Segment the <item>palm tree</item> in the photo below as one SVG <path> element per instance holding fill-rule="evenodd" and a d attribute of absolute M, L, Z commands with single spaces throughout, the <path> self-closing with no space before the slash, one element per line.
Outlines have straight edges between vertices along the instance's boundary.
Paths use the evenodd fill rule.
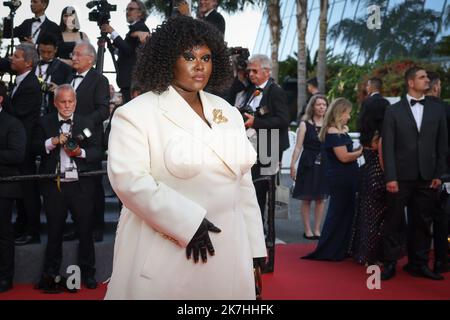
<path fill-rule="evenodd" d="M 328 8 L 328 4 L 329 6 L 328 0 L 320 0 L 320 30 L 319 41 L 318 56 L 317 75 L 318 83 L 320 92 L 324 93 L 326 92 L 325 88 L 326 76 L 326 53 L 327 49 L 326 47 L 326 43 L 328 24 L 327 20 Z"/>
<path fill-rule="evenodd" d="M 381 29 L 369 30 L 367 29 L 365 17 L 354 20 L 350 19 L 345 19 L 333 26 L 330 30 L 330 39 L 337 41 L 340 37 L 343 41 L 347 41 L 350 47 L 359 48 L 364 60 L 366 63 L 375 57 L 382 61 L 395 57 L 407 56 L 421 58 L 426 58 L 431 54 L 432 46 L 438 25 L 439 17 L 436 11 L 424 8 L 422 0 L 412 0 L 399 4 L 389 11 L 385 8 L 386 12 L 382 21 Z"/>
<path fill-rule="evenodd" d="M 304 105 L 306 105 L 306 71 L 307 63 L 306 42 L 307 20 L 307 0 L 296 0 L 297 8 L 297 17 L 298 51 L 297 74 L 297 110 L 298 117 L 301 112 Z"/>
<path fill-rule="evenodd" d="M 267 10 L 270 33 L 271 54 L 272 66 L 272 76 L 277 83 L 278 81 L 278 74 L 279 70 L 278 57 L 280 41 L 281 35 L 282 23 L 280 15 L 280 0 L 267 0 Z"/>

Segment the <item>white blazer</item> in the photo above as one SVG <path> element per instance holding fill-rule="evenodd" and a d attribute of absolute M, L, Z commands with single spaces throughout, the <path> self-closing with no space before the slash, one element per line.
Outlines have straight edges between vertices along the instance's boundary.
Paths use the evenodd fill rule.
<path fill-rule="evenodd" d="M 201 91 L 200 96 L 210 128 L 173 88 L 169 86 L 169 90 L 160 95 L 149 92 L 138 97 L 117 110 L 113 118 L 109 141 L 108 174 L 112 187 L 124 205 L 118 226 L 114 251 L 113 269 L 105 299 L 255 299 L 255 290 L 252 257 L 266 257 L 266 250 L 261 215 L 252 181 L 250 169 L 256 159 L 256 153 L 246 136 L 242 118 L 239 111 L 217 96 Z M 186 259 L 186 247 L 205 217 L 220 229 L 221 233 L 209 233 L 215 252 L 215 256 L 208 256 L 207 264 Z"/>

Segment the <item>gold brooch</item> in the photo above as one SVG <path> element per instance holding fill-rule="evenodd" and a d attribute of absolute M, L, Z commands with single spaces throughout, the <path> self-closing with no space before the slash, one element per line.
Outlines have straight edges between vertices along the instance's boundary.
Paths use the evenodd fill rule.
<path fill-rule="evenodd" d="M 223 117 L 222 110 L 220 109 L 213 109 L 213 117 L 214 115 L 213 121 L 218 124 L 222 123 L 226 123 L 228 120 L 224 115 Z"/>

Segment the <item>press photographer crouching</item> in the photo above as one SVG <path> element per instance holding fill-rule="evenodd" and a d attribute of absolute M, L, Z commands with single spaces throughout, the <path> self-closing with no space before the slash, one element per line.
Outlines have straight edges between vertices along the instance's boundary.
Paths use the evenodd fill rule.
<path fill-rule="evenodd" d="M 65 290 L 65 281 L 61 281 L 59 273 L 61 266 L 63 232 L 68 210 L 70 210 L 77 222 L 79 237 L 78 265 L 81 270 L 81 283 L 91 290 L 97 287 L 95 277 L 95 255 L 93 238 L 94 190 L 94 178 L 88 177 L 79 177 L 78 173 L 84 171 L 92 171 L 96 169 L 96 164 L 101 158 L 101 152 L 100 141 L 97 135 L 90 135 L 90 131 L 95 126 L 89 118 L 78 114 L 74 114 L 76 106 L 76 95 L 72 85 L 64 84 L 56 88 L 54 103 L 59 113 L 54 113 L 41 117 L 33 141 L 34 150 L 41 155 L 41 162 L 39 172 L 43 174 L 52 174 L 57 173 L 58 177 L 54 180 L 41 180 L 40 186 L 44 201 L 44 206 L 48 224 L 48 240 L 42 277 L 36 287 L 47 292 L 60 292 Z"/>

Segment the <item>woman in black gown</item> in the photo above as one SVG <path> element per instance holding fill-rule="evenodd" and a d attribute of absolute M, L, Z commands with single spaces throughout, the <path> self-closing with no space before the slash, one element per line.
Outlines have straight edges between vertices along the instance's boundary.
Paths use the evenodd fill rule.
<path fill-rule="evenodd" d="M 293 198 L 301 200 L 301 213 L 305 231 L 303 237 L 310 240 L 316 240 L 320 238 L 321 231 L 320 231 L 324 210 L 325 200 L 328 196 L 328 188 L 326 183 L 323 157 L 321 151 L 321 143 L 319 140 L 319 132 L 322 126 L 328 103 L 325 95 L 314 95 L 310 99 L 298 130 L 296 144 L 292 157 L 290 170 L 292 179 L 295 180 L 295 186 L 293 192 Z M 311 201 L 315 201 L 314 218 L 314 231 L 312 230 L 310 220 Z M 301 156 L 297 168 L 296 164 L 301 152 Z"/>
<path fill-rule="evenodd" d="M 361 264 L 368 265 L 380 263 L 383 257 L 382 244 L 382 231 L 384 218 L 387 209 L 386 202 L 385 177 L 382 169 L 381 152 L 381 132 L 385 109 L 378 105 L 368 106 L 361 112 L 358 125 L 360 133 L 360 141 L 363 147 L 363 155 L 365 162 L 360 169 L 360 180 L 358 184 L 358 195 L 356 201 L 356 210 L 352 233 L 351 248 L 350 252 L 355 261 Z"/>
<path fill-rule="evenodd" d="M 336 98 L 331 104 L 325 116 L 324 124 L 320 132 L 319 138 L 323 143 L 324 150 L 326 157 L 326 176 L 328 180 L 330 195 L 329 205 L 320 240 L 315 251 L 302 258 L 307 259 L 339 261 L 345 259 L 348 255 L 354 211 L 355 197 L 358 167 L 356 159 L 362 154 L 362 147 L 353 151 L 353 142 L 349 135 L 347 126 L 352 108 L 351 102 L 344 98 Z"/>

